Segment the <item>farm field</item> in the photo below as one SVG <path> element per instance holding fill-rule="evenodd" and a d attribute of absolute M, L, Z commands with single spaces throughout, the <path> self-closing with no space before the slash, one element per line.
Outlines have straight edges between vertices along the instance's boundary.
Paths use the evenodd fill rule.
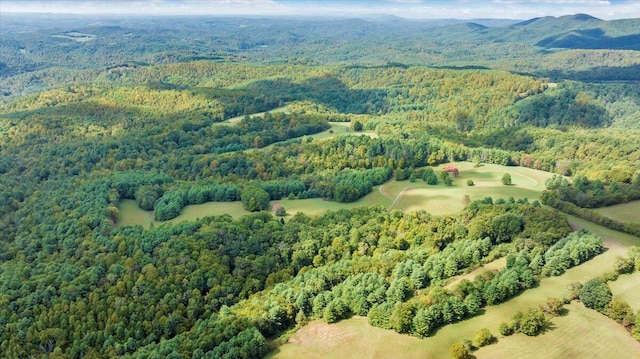
<path fill-rule="evenodd" d="M 490 196 L 495 199 L 512 197 L 533 200 L 537 199 L 544 188 L 544 182 L 552 174 L 523 167 L 510 167 L 488 164 L 477 167 L 469 162 L 451 163 L 460 169 L 460 176 L 454 179 L 454 185 L 449 187 L 441 183 L 431 187 L 420 180 L 415 182 L 392 180 L 380 186 L 375 186 L 371 193 L 352 203 L 340 203 L 317 198 L 298 200 L 283 199 L 272 203 L 279 202 L 291 216 L 301 211 L 310 216 L 320 215 L 330 210 L 348 209 L 381 204 L 389 209 L 399 209 L 407 212 L 423 210 L 435 215 L 441 215 L 459 213 L 465 206 L 463 199 L 468 194 L 472 202 Z M 167 222 L 174 223 L 189 220 L 194 220 L 201 217 L 228 214 L 236 218 L 249 213 L 243 209 L 240 202 L 220 203 L 216 201 L 202 204 L 185 206 L 180 215 Z M 140 224 L 147 228 L 152 221 L 156 225 L 164 223 L 153 221 L 153 215 L 138 208 L 134 200 L 122 200 L 120 206 L 120 214 L 119 226 Z M 504 173 L 510 173 L 514 184 L 510 186 L 503 185 L 500 179 Z M 332 123 L 339 128 L 349 129 L 347 123 Z M 473 179 L 475 186 L 466 186 L 467 179 Z M 437 174 L 440 168 L 434 168 Z"/>
<path fill-rule="evenodd" d="M 560 298 L 566 296 L 568 283 L 583 282 L 612 270 L 616 258 L 625 254 L 629 246 L 638 244 L 639 238 L 610 230 L 572 217 L 568 217 L 573 228 L 585 227 L 603 237 L 606 251 L 581 265 L 570 269 L 561 276 L 542 279 L 537 287 L 528 290 L 504 303 L 494 306 L 486 307 L 483 314 L 464 321 L 442 327 L 431 337 L 419 340 L 422 344 L 420 358 L 449 358 L 448 349 L 451 345 L 466 338 L 472 338 L 480 328 L 489 328 L 496 336 L 499 324 L 510 319 L 518 311 L 542 304 L 547 298 L 552 296 Z M 596 340 L 598 334 L 583 342 L 584 336 L 577 338 L 575 333 L 580 333 L 591 326 L 610 329 L 603 329 L 602 337 L 611 338 L 610 343 L 618 343 L 615 352 L 621 356 L 608 356 L 613 353 L 605 346 L 599 344 L 590 346 L 589 357 L 604 358 L 612 357 L 625 358 L 636 358 L 640 350 L 640 343 L 636 342 L 621 326 L 597 312 L 588 310 L 577 304 L 572 304 L 566 317 L 554 319 L 555 328 L 539 337 L 531 338 L 521 335 L 514 336 L 516 342 L 508 344 L 515 347 L 514 351 L 521 353 L 515 357 L 536 359 L 541 357 L 554 358 L 556 354 L 577 352 L 579 354 L 590 340 Z M 340 331 L 344 331 L 343 336 L 351 338 L 348 342 L 330 347 L 334 349 L 323 353 L 322 344 L 312 344 L 319 339 L 298 339 L 299 342 L 290 342 L 280 347 L 272 359 L 285 359 L 303 357 L 308 353 L 322 352 L 326 358 L 340 358 L 342 351 L 347 352 L 353 343 L 366 342 L 372 334 L 359 327 L 356 323 L 361 318 L 352 318 L 333 325 L 339 326 Z M 544 341 L 553 341 L 554 351 L 547 354 L 528 351 L 527 347 L 549 345 Z M 403 352 L 404 348 L 403 343 L 387 340 L 385 347 L 388 352 L 395 353 Z M 511 357 L 506 351 L 493 354 L 483 354 L 482 358 Z M 628 288 L 633 278 L 619 284 L 623 289 Z M 378 354 L 374 352 L 369 358 L 385 358 L 384 353 Z M 299 331 L 316 337 L 314 330 L 307 331 Z M 373 330 L 379 330 L 397 335 L 395 332 L 369 327 Z M 639 302 L 629 303 L 635 308 L 640 306 Z M 575 343 L 581 343 L 578 349 Z M 353 332 L 346 330 L 353 327 Z M 573 337 L 577 340 L 566 340 Z M 536 338 L 541 338 L 539 343 Z"/>
<path fill-rule="evenodd" d="M 595 211 L 605 216 L 618 221 L 626 223 L 631 223 L 640 224 L 640 200 L 636 200 L 631 202 L 595 209 Z"/>

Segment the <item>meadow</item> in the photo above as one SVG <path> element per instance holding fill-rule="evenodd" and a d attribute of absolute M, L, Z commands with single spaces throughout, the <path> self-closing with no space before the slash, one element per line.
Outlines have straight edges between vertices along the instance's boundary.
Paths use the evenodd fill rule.
<path fill-rule="evenodd" d="M 595 209 L 595 211 L 609 218 L 625 223 L 631 223 L 640 224 L 640 201 L 637 200 L 626 203 L 604 207 Z"/>
<path fill-rule="evenodd" d="M 615 281 L 608 283 L 615 298 L 618 298 L 623 300 L 630 304 L 634 311 L 640 311 L 640 272 L 636 271 L 635 273 L 622 275 Z"/>
<path fill-rule="evenodd" d="M 209 216 L 214 216 L 228 214 L 235 218 L 237 218 L 250 213 L 243 209 L 241 201 L 231 202 L 210 202 L 199 204 L 186 206 L 178 217 L 167 221 L 158 221 L 154 220 L 153 211 L 145 211 L 139 208 L 135 200 L 128 199 L 120 200 L 119 207 L 121 215 L 116 224 L 117 226 L 138 225 L 148 228 L 152 225 L 157 226 L 167 223 L 176 224 L 185 221 L 190 221 Z"/>
<path fill-rule="evenodd" d="M 454 178 L 453 186 L 447 186 L 441 183 L 431 186 L 420 180 L 413 182 L 392 180 L 380 186 L 375 186 L 371 193 L 352 203 L 339 203 L 318 198 L 308 199 L 284 199 L 272 202 L 281 204 L 290 216 L 301 211 L 310 216 L 320 215 L 331 210 L 349 209 L 374 205 L 382 205 L 389 209 L 399 209 L 406 212 L 424 210 L 435 215 L 442 215 L 458 213 L 465 207 L 464 198 L 467 194 L 472 202 L 489 196 L 495 199 L 512 197 L 516 199 L 527 198 L 531 201 L 538 199 L 544 187 L 544 181 L 552 175 L 550 173 L 522 167 L 510 167 L 488 164 L 477 167 L 471 162 L 457 162 L 453 164 L 461 171 L 459 177 Z M 174 223 L 210 216 L 228 214 L 235 218 L 250 214 L 242 208 L 241 202 L 209 202 L 202 204 L 185 206 L 179 216 L 167 222 Z M 119 226 L 140 224 L 146 228 L 152 223 L 159 225 L 165 222 L 153 221 L 153 214 L 139 209 L 133 200 L 123 200 L 120 204 L 120 214 Z M 512 185 L 506 186 L 501 183 L 501 178 L 504 173 L 509 173 L 513 181 Z M 350 130 L 347 123 L 332 123 L 336 130 L 345 129 Z M 467 179 L 474 181 L 474 186 L 466 186 Z M 439 172 L 441 168 L 434 168 L 435 173 Z"/>

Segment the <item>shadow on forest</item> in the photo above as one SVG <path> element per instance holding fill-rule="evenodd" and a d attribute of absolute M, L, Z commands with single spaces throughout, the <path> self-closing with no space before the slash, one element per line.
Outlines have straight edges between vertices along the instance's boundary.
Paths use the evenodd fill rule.
<path fill-rule="evenodd" d="M 640 64 L 635 65 L 616 67 L 603 66 L 590 68 L 589 70 L 576 71 L 561 69 L 557 69 L 546 71 L 537 71 L 535 75 L 552 78 L 555 81 L 564 79 L 588 82 L 635 82 L 640 81 Z"/>
<path fill-rule="evenodd" d="M 286 102 L 301 100 L 312 100 L 323 104 L 344 113 L 367 114 L 373 114 L 386 111 L 387 106 L 386 93 L 382 90 L 349 89 L 343 82 L 334 76 L 330 75 L 326 76 L 311 78 L 301 83 L 294 83 L 283 79 L 265 80 L 254 82 L 244 89 L 246 90 L 280 98 Z"/>
<path fill-rule="evenodd" d="M 583 49 L 597 49 L 620 50 L 640 50 L 640 35 L 636 34 L 616 37 L 607 37 L 602 29 L 598 29 L 574 30 L 570 32 L 557 35 L 546 38 L 535 44 L 535 46 L 550 48 Z"/>

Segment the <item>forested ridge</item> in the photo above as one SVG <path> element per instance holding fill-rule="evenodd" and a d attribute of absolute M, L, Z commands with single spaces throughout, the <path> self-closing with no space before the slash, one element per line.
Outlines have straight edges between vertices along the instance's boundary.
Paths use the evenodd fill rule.
<path fill-rule="evenodd" d="M 420 337 L 434 335 L 440 327 L 480 314 L 482 308 L 503 302 L 529 289 L 545 276 L 558 275 L 603 251 L 602 239 L 590 232 L 571 232 L 565 216 L 550 206 L 570 213 L 640 198 L 640 95 L 635 83 L 587 83 L 514 73 L 484 67 L 450 68 L 366 58 L 354 60 L 320 52 L 316 60 L 274 61 L 275 55 L 250 36 L 234 46 L 237 33 L 227 34 L 225 54 L 206 54 L 173 44 L 178 35 L 154 42 L 135 56 L 127 52 L 103 54 L 105 37 L 130 36 L 128 28 L 96 27 L 95 62 L 88 62 L 85 44 L 74 42 L 68 53 L 83 64 L 63 62 L 64 51 L 50 47 L 52 63 L 35 63 L 45 55 L 31 53 L 34 62 L 21 62 L 2 52 L 2 83 L 5 101 L 0 109 L 0 357 L 21 357 L 258 358 L 268 353 L 267 340 L 318 317 L 330 323 L 355 315 L 367 316 L 370 325 Z M 554 173 L 540 202 L 514 198 L 473 200 L 460 214 L 443 216 L 427 211 L 406 213 L 377 206 L 279 218 L 270 214 L 272 200 L 315 198 L 329 202 L 355 202 L 389 180 L 432 181 L 433 169 L 453 161 L 528 167 Z M 133 199 L 160 222 L 177 217 L 185 206 L 214 201 L 241 201 L 250 214 L 237 219 L 227 215 L 151 227 L 118 225 L 122 199 Z M 507 267 L 445 289 L 448 279 L 505 256 Z M 51 36 L 46 28 L 29 40 L 3 29 L 2 48 L 19 49 L 29 41 Z M 599 50 L 587 56 L 619 56 L 635 65 L 636 50 Z M 602 224 L 637 235 L 634 225 L 609 222 Z M 337 122 L 350 123 L 340 135 L 332 127 Z M 327 49 L 326 38 L 306 47 Z M 296 36 L 288 32 L 281 44 L 290 45 Z M 623 36 L 628 26 L 621 26 L 616 36 Z M 366 26 L 356 21 L 347 26 Z"/>

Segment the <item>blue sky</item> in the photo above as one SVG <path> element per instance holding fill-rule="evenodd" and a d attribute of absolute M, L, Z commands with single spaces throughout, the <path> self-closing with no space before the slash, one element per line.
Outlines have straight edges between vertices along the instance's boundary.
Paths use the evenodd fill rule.
<path fill-rule="evenodd" d="M 298 15 L 309 16 L 324 15 L 353 17 L 375 14 L 388 14 L 408 18 L 432 19 L 437 18 L 457 18 L 461 19 L 480 18 L 500 18 L 523 19 L 547 15 L 556 16 L 579 13 L 586 13 L 604 19 L 627 18 L 640 18 L 640 0 L 454 0 L 307 0 L 127 0 L 55 0 L 51 1 L 35 0 L 0 0 L 0 13 L 13 12 L 35 12 L 87 14 L 136 14 L 159 15 L 179 14 L 218 15 Z"/>

